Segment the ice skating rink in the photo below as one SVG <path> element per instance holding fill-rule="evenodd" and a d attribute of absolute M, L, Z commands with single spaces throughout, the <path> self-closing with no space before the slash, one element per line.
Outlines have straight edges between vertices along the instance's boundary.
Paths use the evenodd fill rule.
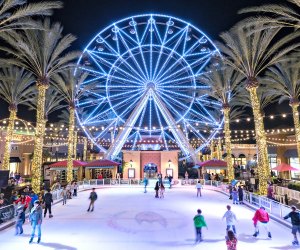
<path fill-rule="evenodd" d="M 96 250 L 100 249 L 107 250 L 127 250 L 178 249 L 182 250 L 191 249 L 218 250 L 227 249 L 224 238 L 226 225 L 222 218 L 227 204 L 231 204 L 227 197 L 220 193 L 204 189 L 202 198 L 196 198 L 196 192 L 195 187 L 166 189 L 165 199 L 155 199 L 153 188 L 144 194 L 142 188 L 108 188 L 104 187 L 96 190 L 98 194 L 94 212 L 87 212 L 89 191 L 81 192 L 73 199 L 67 201 L 67 205 L 58 204 L 53 207 L 53 218 L 45 218 L 43 222 L 41 243 L 37 245 L 35 237 L 33 244 L 28 243 L 30 236 L 31 228 L 27 220 L 24 226 L 24 234 L 20 236 L 14 236 L 16 230 L 12 227 L 0 232 L 0 250 L 20 250 L 24 249 L 59 250 Z M 289 229 L 271 220 L 270 227 L 273 237 L 270 241 L 265 232 L 261 232 L 257 239 L 252 237 L 254 231 L 252 220 L 254 212 L 243 205 L 232 205 L 232 211 L 236 213 L 238 220 L 237 224 L 238 250 L 296 249 L 291 245 L 292 237 Z M 208 230 L 203 229 L 203 242 L 197 245 L 194 244 L 195 233 L 193 223 L 193 218 L 198 208 L 202 210 L 208 225 Z"/>

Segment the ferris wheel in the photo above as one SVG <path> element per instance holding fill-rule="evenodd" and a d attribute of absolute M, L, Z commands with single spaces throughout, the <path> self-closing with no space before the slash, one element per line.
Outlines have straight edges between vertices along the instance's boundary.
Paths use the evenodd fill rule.
<path fill-rule="evenodd" d="M 81 125 L 93 143 L 105 152 L 106 158 L 115 158 L 126 143 L 130 143 L 132 151 L 139 149 L 139 142 L 144 139 L 160 141 L 163 150 L 172 150 L 171 144 L 176 142 L 184 157 L 190 157 L 195 161 L 195 154 L 205 146 L 216 134 L 222 125 L 221 112 L 221 104 L 209 98 L 207 92 L 210 88 L 199 80 L 209 64 L 216 63 L 215 58 L 220 56 L 219 52 L 216 47 L 206 35 L 193 25 L 175 17 L 156 14 L 146 14 L 125 18 L 110 25 L 101 31 L 89 42 L 77 64 L 77 70 L 88 75 L 85 81 L 80 84 L 77 90 L 76 115 Z M 202 144 L 194 148 L 189 140 L 196 140 Z M 102 141 L 110 141 L 109 147 L 104 147 Z"/>

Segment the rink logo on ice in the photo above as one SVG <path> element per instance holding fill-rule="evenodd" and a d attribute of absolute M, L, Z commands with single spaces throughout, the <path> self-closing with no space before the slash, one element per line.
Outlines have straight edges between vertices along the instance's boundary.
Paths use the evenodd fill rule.
<path fill-rule="evenodd" d="M 147 232 L 156 232 L 168 230 L 182 230 L 183 227 L 187 226 L 187 219 L 185 219 L 183 215 L 175 211 L 171 210 L 163 209 L 153 211 L 123 211 L 113 215 L 107 222 L 108 226 L 114 229 L 119 231 L 133 234 Z"/>

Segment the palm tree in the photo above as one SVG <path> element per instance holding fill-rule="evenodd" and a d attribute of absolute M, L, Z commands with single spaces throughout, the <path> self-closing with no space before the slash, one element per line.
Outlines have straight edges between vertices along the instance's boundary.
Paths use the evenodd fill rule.
<path fill-rule="evenodd" d="M 0 47 L 0 49 L 12 55 L 15 58 L 6 61 L 6 63 L 10 63 L 24 68 L 33 73 L 36 78 L 36 84 L 38 91 L 37 111 L 36 120 L 37 118 L 34 152 L 32 167 L 32 186 L 35 192 L 40 191 L 41 170 L 40 160 L 42 157 L 44 132 L 45 125 L 44 123 L 46 91 L 53 76 L 73 66 L 72 61 L 78 57 L 78 53 L 74 52 L 64 53 L 75 39 L 73 35 L 69 34 L 65 36 L 62 35 L 62 26 L 58 23 L 54 23 L 52 26 L 49 19 L 45 19 L 40 25 L 44 28 L 40 30 L 25 30 L 21 32 L 10 31 L 4 34 L 3 39 L 10 45 L 6 47 Z"/>
<path fill-rule="evenodd" d="M 50 86 L 46 91 L 46 95 L 47 97 L 45 103 L 45 111 L 42 124 L 41 129 L 44 135 L 45 133 L 45 129 L 49 114 L 67 107 L 68 106 L 63 103 L 64 99 L 64 98 L 54 87 Z M 40 93 L 36 92 L 28 98 L 28 101 L 26 105 L 30 107 L 31 110 L 37 110 L 39 109 L 38 104 L 38 97 L 37 97 Z M 41 167 L 42 164 L 42 159 L 44 158 L 40 158 L 38 162 L 38 163 Z"/>
<path fill-rule="evenodd" d="M 62 2 L 56 1 L 43 2 L 27 4 L 27 0 L 5 0 L 0 2 L 0 37 L 3 32 L 19 29 L 28 29 L 39 28 L 38 24 L 30 19 L 33 16 L 41 15 L 42 16 L 47 16 L 52 14 L 52 9 L 62 8 Z"/>
<path fill-rule="evenodd" d="M 77 131 L 74 131 L 76 126 L 75 121 L 75 100 L 77 96 L 81 93 L 76 94 L 77 87 L 86 79 L 87 75 L 78 73 L 75 75 L 73 69 L 69 69 L 61 74 L 55 76 L 53 80 L 54 84 L 58 90 L 64 97 L 69 107 L 69 114 L 68 127 L 69 125 L 68 134 L 68 152 L 67 175 L 67 183 L 71 182 L 73 179 L 73 161 L 76 157 L 77 139 Z"/>
<path fill-rule="evenodd" d="M 11 143 L 14 129 L 14 125 L 17 115 L 17 111 L 18 105 L 27 103 L 27 96 L 32 94 L 34 90 L 32 85 L 35 81 L 34 77 L 30 72 L 26 72 L 24 69 L 12 66 L 6 68 L 2 68 L 0 72 L 0 96 L 3 100 L 9 104 L 9 121 L 6 133 L 6 138 L 4 154 L 2 169 L 9 170 L 10 155 Z"/>
<path fill-rule="evenodd" d="M 275 4 L 266 4 L 261 6 L 253 7 L 246 8 L 239 11 L 240 14 L 249 13 L 255 13 L 256 15 L 255 17 L 251 17 L 243 20 L 244 25 L 249 26 L 254 22 L 263 24 L 269 27 L 287 27 L 300 28 L 300 16 L 299 12 L 300 4 L 300 0 L 287 0 L 291 3 L 296 7 L 298 11 L 296 11 L 291 7 L 283 5 Z M 264 16 L 257 16 L 257 13 L 264 13 Z"/>
<path fill-rule="evenodd" d="M 258 24 L 248 28 L 241 26 L 236 26 L 229 31 L 221 34 L 224 44 L 219 43 L 219 47 L 225 56 L 226 63 L 245 76 L 246 80 L 243 85 L 249 92 L 254 118 L 256 134 L 256 141 L 258 148 L 259 180 L 260 178 L 259 189 L 260 193 L 264 195 L 267 193 L 267 181 L 270 175 L 268 159 L 266 138 L 260 104 L 257 93 L 257 88 L 261 85 L 257 77 L 269 67 L 275 64 L 281 60 L 283 56 L 292 51 L 299 46 L 299 43 L 291 44 L 292 41 L 299 36 L 299 32 L 297 31 L 282 38 L 282 39 L 275 41 L 274 39 L 280 30 L 280 28 L 272 28 L 265 30 Z"/>
<path fill-rule="evenodd" d="M 232 159 L 231 141 L 230 118 L 230 113 L 236 104 L 234 103 L 235 95 L 234 88 L 243 80 L 244 76 L 234 70 L 232 67 L 226 66 L 221 62 L 217 67 L 213 66 L 208 69 L 206 74 L 201 77 L 200 81 L 209 85 L 210 87 L 209 91 L 207 91 L 207 94 L 215 99 L 221 103 L 222 103 L 222 109 L 224 116 L 224 126 L 225 142 L 227 166 L 228 177 L 229 181 L 234 180 L 234 171 Z"/>
<path fill-rule="evenodd" d="M 273 88 L 268 90 L 268 93 L 279 97 L 279 103 L 289 99 L 289 103 L 292 109 L 294 124 L 297 147 L 298 156 L 300 159 L 300 129 L 298 108 L 300 103 L 299 104 L 300 88 L 300 67 L 298 63 L 291 61 L 287 61 L 285 62 L 279 63 L 274 66 L 269 68 L 264 79 L 266 82 L 266 84 L 272 84 Z"/>

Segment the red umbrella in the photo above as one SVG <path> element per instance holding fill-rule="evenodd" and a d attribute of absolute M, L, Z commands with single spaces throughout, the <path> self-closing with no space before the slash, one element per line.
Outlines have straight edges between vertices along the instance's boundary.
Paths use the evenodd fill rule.
<path fill-rule="evenodd" d="M 63 161 L 61 161 L 54 163 L 49 166 L 53 167 L 67 167 L 67 160 Z M 73 160 L 73 167 L 77 167 L 86 165 L 86 162 L 79 161 L 77 160 Z"/>
<path fill-rule="evenodd" d="M 122 163 L 120 163 L 113 161 L 105 159 L 101 160 L 97 160 L 90 162 L 85 165 L 85 167 L 102 167 L 117 166 L 121 164 Z"/>
<path fill-rule="evenodd" d="M 213 159 L 212 160 L 208 160 L 203 162 L 198 162 L 197 164 L 202 167 L 225 167 L 227 166 L 227 162 L 221 160 Z"/>
<path fill-rule="evenodd" d="M 281 164 L 271 170 L 276 170 L 280 172 L 289 171 L 299 171 L 299 169 L 293 167 L 285 163 L 281 163 Z"/>

